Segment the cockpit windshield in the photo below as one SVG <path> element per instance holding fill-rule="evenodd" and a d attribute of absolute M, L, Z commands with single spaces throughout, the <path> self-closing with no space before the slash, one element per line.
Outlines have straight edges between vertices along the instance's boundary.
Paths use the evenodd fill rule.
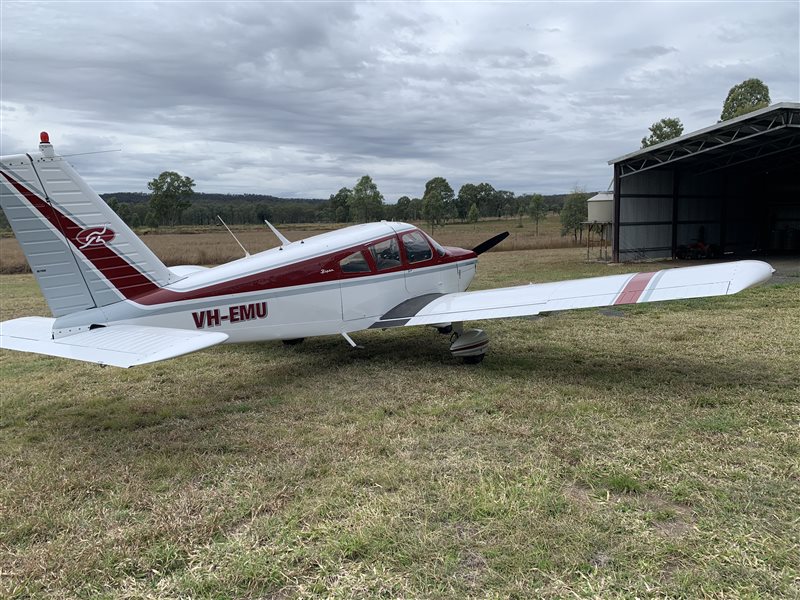
<path fill-rule="evenodd" d="M 435 249 L 438 255 L 441 257 L 445 256 L 446 253 L 443 247 L 437 242 L 429 235 L 425 234 L 425 237 L 429 240 L 431 244 Z"/>

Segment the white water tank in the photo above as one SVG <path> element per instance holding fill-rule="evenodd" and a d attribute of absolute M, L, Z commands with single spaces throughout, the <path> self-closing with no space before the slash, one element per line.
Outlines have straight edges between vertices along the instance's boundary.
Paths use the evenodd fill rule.
<path fill-rule="evenodd" d="M 603 223 L 611 223 L 613 219 L 613 192 L 601 192 L 596 195 L 588 199 L 588 222 Z"/>

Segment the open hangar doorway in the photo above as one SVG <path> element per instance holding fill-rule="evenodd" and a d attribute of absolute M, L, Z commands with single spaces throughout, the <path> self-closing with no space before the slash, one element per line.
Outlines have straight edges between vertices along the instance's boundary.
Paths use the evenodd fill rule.
<path fill-rule="evenodd" d="M 614 167 L 613 233 L 613 261 L 619 262 L 665 258 L 703 258 L 763 256 L 800 256 L 800 103 L 781 103 L 748 114 L 609 161 Z"/>

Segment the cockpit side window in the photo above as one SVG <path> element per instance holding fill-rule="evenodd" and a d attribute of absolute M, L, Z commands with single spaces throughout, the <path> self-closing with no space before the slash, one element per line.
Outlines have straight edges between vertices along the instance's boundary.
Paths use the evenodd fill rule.
<path fill-rule="evenodd" d="M 430 260 L 433 255 L 431 248 L 426 239 L 419 231 L 413 231 L 402 236 L 403 245 L 405 250 L 406 258 L 409 263 L 415 263 Z"/>
<path fill-rule="evenodd" d="M 390 269 L 401 265 L 399 246 L 397 239 L 393 237 L 369 246 L 369 249 L 375 261 L 378 271 Z"/>
<path fill-rule="evenodd" d="M 362 251 L 357 251 L 342 259 L 339 264 L 340 268 L 343 273 L 367 273 L 371 271 L 370 267 L 365 256 Z"/>

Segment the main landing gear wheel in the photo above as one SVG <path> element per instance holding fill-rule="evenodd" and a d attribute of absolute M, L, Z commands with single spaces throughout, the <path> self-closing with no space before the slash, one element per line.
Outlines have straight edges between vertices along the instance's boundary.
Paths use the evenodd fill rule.
<path fill-rule="evenodd" d="M 464 364 L 473 365 L 481 363 L 485 359 L 485 354 L 486 353 L 472 356 L 467 356 L 463 357 Z"/>
<path fill-rule="evenodd" d="M 287 346 L 294 346 L 299 344 L 303 342 L 305 338 L 296 338 L 294 339 L 290 339 L 282 340 L 283 344 Z"/>
<path fill-rule="evenodd" d="M 478 329 L 463 330 L 459 327 L 452 333 L 450 351 L 453 356 L 462 358 L 466 364 L 478 364 L 484 359 L 489 343 L 488 335 L 482 330 Z"/>

